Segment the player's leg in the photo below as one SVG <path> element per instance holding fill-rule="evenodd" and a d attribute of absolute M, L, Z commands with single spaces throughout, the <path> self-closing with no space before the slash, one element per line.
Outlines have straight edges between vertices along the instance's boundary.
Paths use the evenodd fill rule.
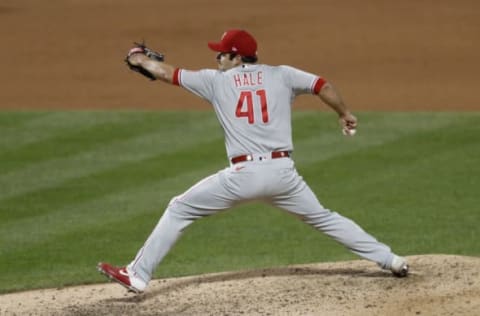
<path fill-rule="evenodd" d="M 156 226 L 146 241 L 144 245 L 138 252 L 135 259 L 129 264 L 128 268 L 148 284 L 155 269 L 170 250 L 181 235 L 185 228 L 198 219 L 203 217 L 208 216 L 229 208 L 236 202 L 222 182 L 222 172 L 221 172 L 204 179 L 193 186 L 183 194 L 173 198 Z"/>
<path fill-rule="evenodd" d="M 383 269 L 389 269 L 393 259 L 394 255 L 388 246 L 378 241 L 353 221 L 337 213 L 324 208 L 310 188 L 294 170 L 290 174 L 286 174 L 278 183 L 279 187 L 283 185 L 284 189 L 281 194 L 275 196 L 272 200 L 273 205 L 300 216 L 303 221 L 321 231 L 335 240 L 342 244 L 354 253 L 362 257 L 378 263 Z"/>

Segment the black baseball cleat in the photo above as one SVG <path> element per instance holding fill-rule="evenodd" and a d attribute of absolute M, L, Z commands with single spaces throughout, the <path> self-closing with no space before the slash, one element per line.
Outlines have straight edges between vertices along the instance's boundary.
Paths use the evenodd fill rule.
<path fill-rule="evenodd" d="M 125 287 L 128 291 L 133 292 L 138 294 L 143 292 L 147 285 L 144 281 L 139 278 L 135 276 L 135 273 L 129 270 L 128 267 L 115 267 L 107 263 L 100 262 L 97 266 L 97 270 L 111 280 Z"/>
<path fill-rule="evenodd" d="M 395 255 L 392 261 L 391 267 L 390 269 L 392 273 L 395 277 L 403 278 L 408 276 L 409 270 L 409 266 L 405 258 L 401 257 Z"/>

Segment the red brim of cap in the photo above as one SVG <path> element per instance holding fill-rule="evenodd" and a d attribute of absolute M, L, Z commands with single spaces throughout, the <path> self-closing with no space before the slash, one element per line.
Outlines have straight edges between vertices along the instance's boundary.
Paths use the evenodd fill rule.
<path fill-rule="evenodd" d="M 208 42 L 208 47 L 212 50 L 218 52 L 226 52 L 222 45 L 222 43 Z"/>

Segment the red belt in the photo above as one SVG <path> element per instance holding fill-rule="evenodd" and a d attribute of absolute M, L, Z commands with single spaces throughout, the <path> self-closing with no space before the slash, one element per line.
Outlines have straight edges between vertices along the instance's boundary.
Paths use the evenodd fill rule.
<path fill-rule="evenodd" d="M 244 155 L 233 157 L 230 161 L 234 164 L 241 162 L 248 161 L 252 161 L 253 159 L 253 155 L 249 154 L 248 155 Z M 276 152 L 271 152 L 271 158 L 274 159 L 288 157 L 290 157 L 290 152 L 288 151 L 274 151 Z"/>

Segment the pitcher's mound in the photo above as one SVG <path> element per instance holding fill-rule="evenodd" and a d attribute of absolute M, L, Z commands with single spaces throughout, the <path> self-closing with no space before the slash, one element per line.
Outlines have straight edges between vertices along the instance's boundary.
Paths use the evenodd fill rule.
<path fill-rule="evenodd" d="M 400 279 L 394 277 L 387 271 L 382 271 L 373 263 L 362 260 L 332 263 L 323 263 L 258 270 L 212 274 L 189 277 L 153 280 L 145 293 L 140 295 L 129 294 L 118 284 L 106 284 L 24 292 L 0 296 L 0 315 L 194 315 L 381 315 L 480 315 L 480 258 L 448 255 L 423 255 L 408 257 L 411 267 L 411 274 L 408 278 Z"/>

